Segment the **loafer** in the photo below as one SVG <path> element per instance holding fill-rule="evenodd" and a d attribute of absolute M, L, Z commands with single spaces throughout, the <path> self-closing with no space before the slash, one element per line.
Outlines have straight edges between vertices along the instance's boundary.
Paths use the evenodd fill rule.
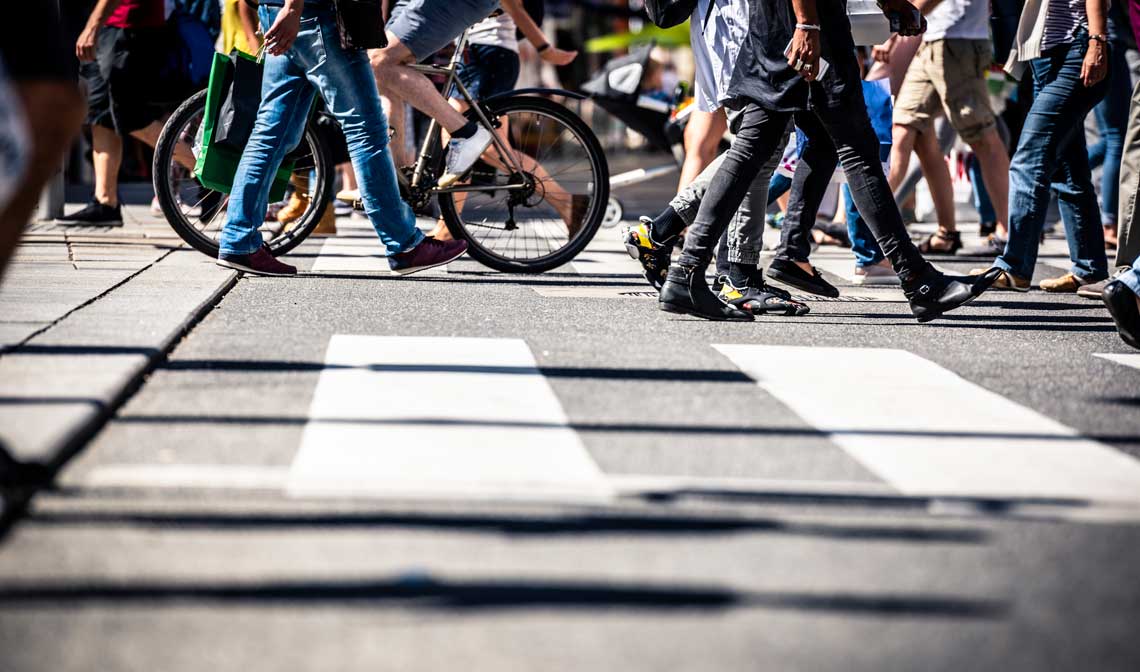
<path fill-rule="evenodd" d="M 255 275 L 275 277 L 287 277 L 296 275 L 297 269 L 276 259 L 269 251 L 264 245 L 253 253 L 245 255 L 220 254 L 216 265 Z"/>
<path fill-rule="evenodd" d="M 841 296 L 839 290 L 824 279 L 816 267 L 812 267 L 812 273 L 807 273 L 795 263 L 789 260 L 777 258 L 772 260 L 766 272 L 768 278 L 808 293 L 833 298 Z"/>
<path fill-rule="evenodd" d="M 705 280 L 703 269 L 675 265 L 670 269 L 659 296 L 659 309 L 665 312 L 689 315 L 713 321 L 754 321 L 752 313 L 728 304 L 711 291 Z"/>
<path fill-rule="evenodd" d="M 1113 280 L 1106 285 L 1103 294 L 1103 300 L 1115 323 L 1118 332 L 1124 342 L 1134 348 L 1140 349 L 1140 311 L 1136 303 L 1136 294 L 1127 286 L 1118 280 Z"/>
<path fill-rule="evenodd" d="M 1079 289 L 1086 284 L 1090 284 L 1071 273 L 1068 273 L 1058 278 L 1044 280 L 1039 283 L 1040 288 L 1044 291 L 1054 293 L 1076 293 Z"/>
<path fill-rule="evenodd" d="M 904 284 L 904 294 L 909 301 L 912 312 L 920 323 L 928 322 L 975 299 L 992 286 L 1004 270 L 994 267 L 981 274 L 972 276 L 948 276 L 932 270 L 915 282 Z"/>
<path fill-rule="evenodd" d="M 980 276 L 985 275 L 996 269 L 999 273 L 996 281 L 992 284 L 992 288 L 996 290 L 1005 290 L 1023 292 L 1028 292 L 1031 287 L 1031 280 L 1017 276 L 997 267 L 990 268 L 984 268 L 974 269 L 969 272 L 969 276 Z"/>
<path fill-rule="evenodd" d="M 1131 269 L 1124 267 L 1116 270 L 1110 277 L 1100 281 L 1083 285 L 1076 290 L 1077 295 L 1084 298 L 1099 300 L 1103 299 L 1103 293 L 1106 286 L 1124 272 Z"/>
<path fill-rule="evenodd" d="M 426 237 L 412 249 L 403 253 L 389 257 L 389 265 L 392 272 L 398 275 L 406 275 L 445 265 L 462 256 L 467 251 L 467 242 L 462 240 L 452 240 L 442 241 L 430 237 Z"/>

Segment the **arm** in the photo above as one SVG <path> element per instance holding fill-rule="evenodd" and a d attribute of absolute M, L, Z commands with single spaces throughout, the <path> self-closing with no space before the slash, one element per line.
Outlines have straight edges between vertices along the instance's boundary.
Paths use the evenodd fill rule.
<path fill-rule="evenodd" d="M 1086 87 L 1093 87 L 1107 76 L 1107 43 L 1106 26 L 1107 0 L 1086 0 L 1086 11 L 1089 27 L 1089 40 L 1088 49 L 1082 65 L 1082 81 Z"/>
<path fill-rule="evenodd" d="M 291 47 L 299 31 L 301 14 L 304 8 L 304 0 L 285 0 L 285 3 L 279 11 L 272 26 L 265 33 L 264 37 L 268 52 L 274 56 L 284 54 Z"/>
<path fill-rule="evenodd" d="M 98 31 L 118 6 L 121 0 L 98 0 L 87 21 L 84 28 L 76 42 L 76 56 L 80 62 L 90 62 L 95 60 L 95 48 Z"/>
<path fill-rule="evenodd" d="M 808 81 L 814 81 L 818 72 L 818 64 L 820 53 L 820 40 L 818 26 L 818 14 L 815 0 L 791 0 L 797 24 L 816 27 L 811 29 L 796 28 L 794 32 L 788 55 L 788 64 L 799 71 L 802 77 Z"/>
<path fill-rule="evenodd" d="M 547 62 L 560 66 L 569 64 L 577 55 L 578 51 L 565 51 L 552 46 L 541 29 L 526 11 L 521 0 L 501 0 L 501 5 L 527 39 L 538 51 L 540 58 Z"/>
<path fill-rule="evenodd" d="M 241 26 L 246 37 L 247 43 L 251 49 L 257 49 L 260 45 L 260 40 L 258 36 L 258 22 L 255 8 L 246 3 L 244 0 L 239 0 L 237 7 Z"/>

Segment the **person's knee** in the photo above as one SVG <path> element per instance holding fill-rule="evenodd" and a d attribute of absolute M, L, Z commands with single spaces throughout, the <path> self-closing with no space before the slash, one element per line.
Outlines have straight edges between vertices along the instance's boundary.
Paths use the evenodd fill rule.
<path fill-rule="evenodd" d="M 414 57 L 410 50 L 395 36 L 390 33 L 388 35 L 389 43 L 385 48 L 368 50 L 368 56 L 373 70 L 378 73 L 396 67 L 409 64 L 414 62 Z"/>

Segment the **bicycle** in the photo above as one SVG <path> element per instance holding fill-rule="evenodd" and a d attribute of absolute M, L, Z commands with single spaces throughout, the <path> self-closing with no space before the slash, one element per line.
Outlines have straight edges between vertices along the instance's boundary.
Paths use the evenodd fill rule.
<path fill-rule="evenodd" d="M 467 181 L 444 189 L 436 186 L 444 165 L 446 148 L 438 122 L 432 120 L 413 166 L 397 171 L 404 200 L 419 214 L 427 213 L 432 197 L 437 200 L 441 215 L 452 236 L 468 241 L 468 255 L 487 266 L 504 272 L 543 273 L 569 262 L 589 244 L 602 222 L 609 197 L 609 170 L 601 145 L 586 123 L 570 110 L 545 96 L 585 99 L 583 94 L 556 89 L 532 88 L 518 90 L 476 101 L 456 76 L 468 35 L 464 30 L 447 65 L 415 65 L 422 74 L 444 76 L 443 92 L 456 89 L 468 105 L 467 116 L 492 132 L 492 144 L 468 174 Z M 183 240 L 206 255 L 216 256 L 227 196 L 210 195 L 177 160 L 179 143 L 193 142 L 199 130 L 205 107 L 204 90 L 184 102 L 166 122 L 155 149 L 153 174 L 156 194 L 169 223 Z M 262 227 L 263 236 L 272 254 L 283 255 L 305 240 L 333 199 L 332 161 L 312 117 L 300 145 L 294 152 L 294 188 L 307 188 L 309 205 L 300 218 L 283 225 L 274 221 Z"/>

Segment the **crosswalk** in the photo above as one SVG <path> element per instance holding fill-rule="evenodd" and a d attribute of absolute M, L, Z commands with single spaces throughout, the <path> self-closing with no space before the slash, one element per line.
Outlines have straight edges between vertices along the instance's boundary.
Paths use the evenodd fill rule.
<path fill-rule="evenodd" d="M 412 498 L 597 502 L 612 501 L 631 488 L 659 487 L 671 481 L 650 475 L 606 474 L 591 455 L 526 341 L 512 338 L 404 337 L 340 334 L 331 337 L 298 450 L 290 465 L 237 467 L 202 465 L 100 465 L 85 477 L 88 487 L 210 488 L 269 489 L 294 497 Z M 1046 499 L 1140 505 L 1140 461 L 906 350 L 856 347 L 836 348 L 710 343 L 705 346 L 721 355 L 771 397 L 880 479 L 881 492 L 912 496 L 1005 499 Z M 821 484 L 757 482 L 726 476 L 702 480 L 702 487 L 783 489 L 812 488 Z M 1140 376 L 1140 356 L 1108 353 L 1089 357 L 1118 364 L 1120 376 Z M 758 450 L 778 438 L 758 433 L 754 440 Z M 851 484 L 831 484 L 831 490 L 849 488 Z"/>

